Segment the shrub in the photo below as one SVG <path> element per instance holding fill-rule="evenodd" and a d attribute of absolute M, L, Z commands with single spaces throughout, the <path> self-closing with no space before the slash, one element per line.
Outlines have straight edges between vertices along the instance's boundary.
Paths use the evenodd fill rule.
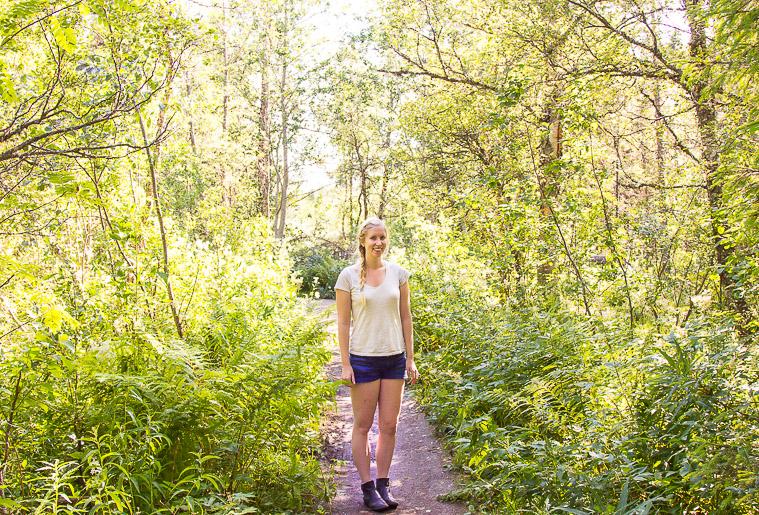
<path fill-rule="evenodd" d="M 188 242 L 178 238 L 172 252 L 176 295 L 180 299 L 185 338 L 178 340 L 161 288 L 141 288 L 128 279 L 111 276 L 108 270 L 95 270 L 82 284 L 64 271 L 33 294 L 24 297 L 20 282 L 13 301 L 32 315 L 29 324 L 13 334 L 0 357 L 0 404 L 5 407 L 0 434 L 7 449 L 1 506 L 18 511 L 93 513 L 129 512 L 172 513 L 185 510 L 195 513 L 262 512 L 320 512 L 328 496 L 331 482 L 320 472 L 318 429 L 321 408 L 335 392 L 322 373 L 331 353 L 324 347 L 324 323 L 309 316 L 296 297 L 296 285 L 289 278 L 290 262 L 269 250 L 276 247 L 263 223 L 236 230 L 234 242 L 244 253 L 224 243 Z"/>
<path fill-rule="evenodd" d="M 729 320 L 699 318 L 672 334 L 660 335 L 644 324 L 632 334 L 624 317 L 589 317 L 566 309 L 557 297 L 545 303 L 505 301 L 484 282 L 487 272 L 452 241 L 440 241 L 412 256 L 412 299 L 419 366 L 425 381 L 413 390 L 453 453 L 454 465 L 466 473 L 466 482 L 447 499 L 466 501 L 472 511 L 487 513 L 707 513 L 755 513 L 759 507 L 755 445 L 759 420 L 754 382 L 759 358 L 756 346 L 737 336 Z M 448 253 L 437 252 L 435 245 L 447 247 Z"/>
<path fill-rule="evenodd" d="M 300 279 L 299 295 L 314 296 L 326 299 L 335 299 L 334 285 L 341 270 L 352 262 L 347 259 L 347 252 L 324 245 L 305 245 L 301 244 L 293 251 L 292 255 L 294 270 Z"/>

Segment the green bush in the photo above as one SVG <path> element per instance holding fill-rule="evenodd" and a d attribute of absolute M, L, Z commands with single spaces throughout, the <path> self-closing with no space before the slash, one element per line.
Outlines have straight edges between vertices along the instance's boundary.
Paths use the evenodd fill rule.
<path fill-rule="evenodd" d="M 56 288 L 24 297 L 22 283 L 16 283 L 18 305 L 34 315 L 27 329 L 16 331 L 0 357 L 0 404 L 5 407 L 0 435 L 8 450 L 0 507 L 12 508 L 14 512 L 134 513 L 315 512 L 324 511 L 332 483 L 320 472 L 318 428 L 321 409 L 335 391 L 323 376 L 323 366 L 330 358 L 322 322 L 309 316 L 296 297 L 296 284 L 288 279 L 290 263 L 271 252 L 275 245 L 263 223 L 236 230 L 235 242 L 248 251 L 241 253 L 226 244 L 178 241 L 173 249 L 175 292 L 180 300 L 185 339 L 178 339 L 163 293 L 161 277 L 154 277 L 155 288 L 141 288 L 102 269 L 81 283 L 63 271 L 51 282 Z"/>
<path fill-rule="evenodd" d="M 300 245 L 292 253 L 294 271 L 300 278 L 299 294 L 302 295 L 327 299 L 335 299 L 334 285 L 341 270 L 352 262 L 346 259 L 346 252 L 322 245 Z"/>
<path fill-rule="evenodd" d="M 412 298 L 419 366 L 426 381 L 413 390 L 453 453 L 454 465 L 466 473 L 466 483 L 447 498 L 467 502 L 472 511 L 486 513 L 695 513 L 755 513 L 759 507 L 759 460 L 754 452 L 759 418 L 754 380 L 759 358 L 756 346 L 737 336 L 729 321 L 702 319 L 671 335 L 659 335 L 646 325 L 632 335 L 623 317 L 588 317 L 569 310 L 558 302 L 543 305 L 504 301 L 486 283 L 487 271 L 454 242 L 439 238 L 410 258 L 413 262 Z M 449 249 L 448 255 L 438 252 L 437 246 Z"/>

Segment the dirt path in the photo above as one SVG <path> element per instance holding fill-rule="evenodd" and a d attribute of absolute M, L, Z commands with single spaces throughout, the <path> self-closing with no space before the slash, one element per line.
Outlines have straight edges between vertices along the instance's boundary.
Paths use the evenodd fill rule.
<path fill-rule="evenodd" d="M 400 504 L 397 509 L 386 513 L 407 514 L 457 515 L 467 513 L 463 505 L 439 502 L 435 497 L 453 490 L 456 478 L 447 468 L 450 460 L 434 436 L 432 428 L 407 389 L 404 394 L 397 434 L 395 451 L 390 473 L 392 494 Z M 360 480 L 352 461 L 350 443 L 352 416 L 349 386 L 340 386 L 337 396 L 335 410 L 328 413 L 322 423 L 322 433 L 328 467 L 332 466 L 336 475 L 337 493 L 331 507 L 334 514 L 374 513 L 364 507 L 360 493 Z M 330 321 L 329 329 L 333 340 L 333 360 L 327 367 L 328 377 L 337 379 L 340 375 L 340 357 L 336 334 L 336 315 L 333 301 L 321 300 L 317 309 L 324 310 Z M 369 436 L 373 459 L 377 440 L 377 415 Z M 372 460 L 372 477 L 376 478 L 376 463 Z"/>

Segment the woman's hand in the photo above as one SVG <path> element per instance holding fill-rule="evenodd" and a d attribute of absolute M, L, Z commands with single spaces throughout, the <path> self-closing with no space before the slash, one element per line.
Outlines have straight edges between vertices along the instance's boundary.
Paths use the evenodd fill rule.
<path fill-rule="evenodd" d="M 345 382 L 350 385 L 351 384 L 355 384 L 355 379 L 353 370 L 351 365 L 342 365 L 341 380 Z"/>
<path fill-rule="evenodd" d="M 413 359 L 406 359 L 406 368 L 407 376 L 411 383 L 411 384 L 415 384 L 419 381 L 421 377 Z"/>

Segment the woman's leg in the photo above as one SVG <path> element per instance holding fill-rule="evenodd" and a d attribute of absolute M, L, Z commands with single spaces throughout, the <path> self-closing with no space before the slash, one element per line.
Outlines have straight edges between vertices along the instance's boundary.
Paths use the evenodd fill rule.
<path fill-rule="evenodd" d="M 379 435 L 376 453 L 377 473 L 378 478 L 388 478 L 393 455 L 396 437 L 396 430 L 404 387 L 404 379 L 381 379 L 379 393 Z"/>
<path fill-rule="evenodd" d="M 352 384 L 351 389 L 351 399 L 353 411 L 353 425 L 351 445 L 354 463 L 359 473 L 361 481 L 363 483 L 371 480 L 370 469 L 370 456 L 368 440 L 368 433 L 372 425 L 378 401 L 380 388 L 380 379 L 369 382 Z"/>

